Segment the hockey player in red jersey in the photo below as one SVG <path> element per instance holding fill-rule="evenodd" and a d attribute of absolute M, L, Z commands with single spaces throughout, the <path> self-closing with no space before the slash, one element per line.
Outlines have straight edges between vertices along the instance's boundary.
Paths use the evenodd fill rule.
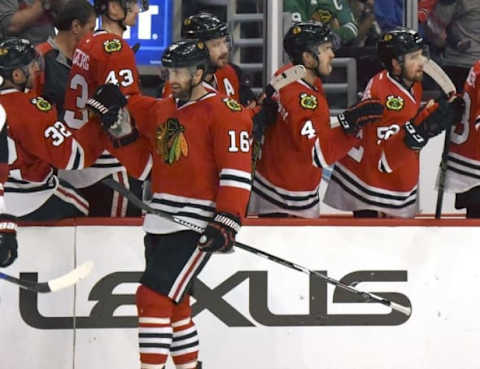
<path fill-rule="evenodd" d="M 445 185 L 445 192 L 456 192 L 455 204 L 455 208 L 460 209 L 466 208 L 466 218 L 480 218 L 480 109 L 480 60 L 470 68 L 470 70 L 464 86 L 463 98 L 465 102 L 465 112 L 460 122 L 452 132 L 450 138 L 451 142 L 448 157 Z"/>
<path fill-rule="evenodd" d="M 5 192 L 4 200 L 9 213 L 26 220 L 47 220 L 84 215 L 88 215 L 89 203 L 68 184 L 58 179 L 54 172 L 54 168 L 71 170 L 84 168 L 92 163 L 101 154 L 104 135 L 97 122 L 87 122 L 82 130 L 77 131 L 75 135 L 58 119 L 56 109 L 47 101 L 28 91 L 31 87 L 35 74 L 38 70 L 37 54 L 33 46 L 28 40 L 13 38 L 0 43 L 0 73 L 1 77 L 0 102 L 8 131 L 9 149 L 9 176 L 4 188 Z"/>
<path fill-rule="evenodd" d="M 384 108 L 379 101 L 366 100 L 351 108 L 344 113 L 333 119 L 332 124 L 337 126 L 331 129 L 329 109 L 320 77 L 329 75 L 332 70 L 331 62 L 334 56 L 331 30 L 321 23 L 309 22 L 301 22 L 292 26 L 284 37 L 284 48 L 293 64 L 303 64 L 307 70 L 306 77 L 282 88 L 279 93 L 280 111 L 274 124 L 267 128 L 260 158 L 257 162 L 248 214 L 253 215 L 271 215 L 278 214 L 312 218 L 319 217 L 319 196 L 318 191 L 322 175 L 322 170 L 344 156 L 360 140 L 354 136 L 359 128 L 380 118 Z M 281 72 L 287 65 L 277 72 Z"/>
<path fill-rule="evenodd" d="M 135 63 L 134 53 L 122 36 L 127 26 L 134 25 L 139 12 L 148 8 L 148 0 L 94 0 L 94 5 L 97 15 L 101 16 L 102 29 L 97 31 L 83 39 L 77 47 L 73 57 L 73 63 L 67 88 L 64 107 L 65 111 L 64 120 L 71 129 L 78 129 L 84 125 L 88 117 L 85 105 L 88 97 L 92 96 L 99 85 L 107 83 L 118 84 L 125 95 L 130 96 L 140 93 L 138 72 Z M 92 203 L 91 216 L 111 216 L 140 215 L 139 211 L 131 206 L 127 207 L 128 203 L 126 199 L 97 182 L 108 176 L 128 187 L 132 186 L 134 193 L 140 194 L 141 183 L 127 176 L 126 170 L 121 165 L 109 152 L 105 151 L 92 167 L 78 172 L 63 172 L 59 174 L 75 186 Z"/>
<path fill-rule="evenodd" d="M 367 85 L 363 98 L 373 98 L 381 100 L 385 107 L 384 114 L 381 121 L 363 128 L 358 134 L 362 141 L 352 149 L 345 158 L 336 163 L 324 199 L 325 203 L 338 209 L 353 211 L 356 217 L 377 217 L 381 214 L 398 217 L 414 217 L 418 210 L 419 153 L 431 137 L 441 133 L 446 127 L 450 127 L 457 118 L 460 108 L 458 99 L 450 100 L 431 101 L 421 110 L 423 66 L 428 59 L 423 39 L 415 31 L 399 27 L 391 31 L 384 33 L 378 43 L 378 56 L 386 69 L 374 76 Z"/>
<path fill-rule="evenodd" d="M 231 41 L 227 25 L 217 17 L 208 13 L 203 12 L 188 17 L 184 20 L 181 33 L 183 38 L 190 39 L 198 39 L 205 42 L 209 51 L 210 59 L 209 69 L 205 81 L 214 89 L 234 99 L 245 106 L 254 107 L 256 104 L 256 97 L 250 87 L 250 82 L 247 76 L 243 73 L 239 67 L 229 62 L 229 54 L 231 45 Z M 170 86 L 167 82 L 162 96 L 168 96 L 171 92 Z"/>
<path fill-rule="evenodd" d="M 13 263 L 17 257 L 18 253 L 18 247 L 16 233 L 17 228 L 16 219 L 13 215 L 9 214 L 5 204 L 4 193 L 4 188 L 8 178 L 9 169 L 8 165 L 9 153 L 7 127 L 6 115 L 5 110 L 0 103 L 0 267 L 7 267 Z"/>
<path fill-rule="evenodd" d="M 168 47 L 162 58 L 162 63 L 168 70 L 172 94 L 169 98 L 158 100 L 138 95 L 130 97 L 128 106 L 141 135 L 148 138 L 151 145 L 145 146 L 145 150 L 153 149 L 153 167 L 151 175 L 153 197 L 150 206 L 205 228 L 203 235 L 152 214 L 147 214 L 144 221 L 146 268 L 137 291 L 137 304 L 139 319 L 139 340 L 142 368 L 163 368 L 170 354 L 178 368 L 193 369 L 197 368 L 198 336 L 194 323 L 191 318 L 190 299 L 190 285 L 193 279 L 201 270 L 213 252 L 224 252 L 230 249 L 241 226 L 241 218 L 245 213 L 251 187 L 251 161 L 250 138 L 252 122 L 244 108 L 232 98 L 205 87 L 202 82 L 208 65 L 208 54 L 205 44 L 198 40 L 185 40 L 174 43 Z M 101 114 L 109 90 L 116 86 L 106 85 L 89 102 L 90 107 Z M 129 170 L 137 165 L 137 159 L 133 156 L 129 162 L 122 162 Z M 107 127 L 110 123 L 111 114 L 103 114 L 102 120 Z"/>

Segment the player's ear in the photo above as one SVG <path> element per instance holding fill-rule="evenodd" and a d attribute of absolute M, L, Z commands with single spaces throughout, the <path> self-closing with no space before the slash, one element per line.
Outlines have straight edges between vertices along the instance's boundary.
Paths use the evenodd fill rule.
<path fill-rule="evenodd" d="M 25 82 L 25 75 L 22 69 L 18 68 L 16 68 L 16 69 L 12 71 L 12 81 L 16 84 L 21 84 Z"/>
<path fill-rule="evenodd" d="M 108 1 L 108 6 L 107 15 L 113 19 L 117 19 L 118 17 L 122 18 L 125 16 L 124 11 L 119 1 L 115 0 L 111 1 Z"/>
<path fill-rule="evenodd" d="M 393 74 L 399 74 L 401 71 L 401 65 L 399 61 L 395 58 L 392 58 L 392 68 Z"/>
<path fill-rule="evenodd" d="M 315 61 L 313 58 L 313 54 L 307 51 L 303 51 L 302 54 L 302 59 L 303 65 L 304 65 L 309 68 L 311 68 L 315 67 Z"/>
<path fill-rule="evenodd" d="M 194 71 L 193 80 L 194 85 L 200 84 L 203 79 L 206 71 L 202 68 L 197 68 L 195 72 Z"/>

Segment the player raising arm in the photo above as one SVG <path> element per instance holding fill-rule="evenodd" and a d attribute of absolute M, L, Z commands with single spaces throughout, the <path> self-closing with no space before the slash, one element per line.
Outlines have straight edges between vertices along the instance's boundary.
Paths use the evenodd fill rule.
<path fill-rule="evenodd" d="M 178 368 L 195 369 L 197 365 L 198 347 L 198 334 L 191 318 L 190 299 L 190 285 L 193 279 L 201 270 L 213 252 L 226 252 L 232 247 L 237 233 L 241 227 L 241 219 L 245 212 L 250 192 L 251 161 L 250 138 L 252 122 L 242 106 L 234 100 L 211 89 L 206 89 L 202 82 L 208 65 L 208 52 L 204 43 L 197 40 L 187 40 L 174 43 L 167 48 L 162 58 L 162 63 L 168 70 L 172 94 L 169 98 L 158 100 L 138 95 L 130 97 L 128 106 L 141 135 L 149 139 L 150 145 L 145 145 L 144 150 L 153 149 L 153 167 L 151 176 L 153 197 L 150 206 L 205 228 L 202 235 L 152 214 L 147 214 L 144 220 L 146 268 L 137 291 L 137 304 L 139 320 L 139 343 L 142 368 L 163 368 L 170 354 Z M 114 97 L 116 86 L 105 85 L 88 104 L 102 116 L 102 121 L 111 136 L 120 139 L 123 134 L 130 134 L 128 114 L 117 114 L 114 107 L 113 121 L 110 108 L 112 102 L 120 100 Z M 130 170 L 138 164 L 134 156 L 128 161 L 121 162 Z M 164 337 L 160 346 L 152 336 Z"/>
<path fill-rule="evenodd" d="M 65 121 L 71 129 L 77 129 L 83 126 L 88 118 L 87 110 L 85 106 L 87 100 L 99 86 L 108 83 L 118 84 L 123 93 L 128 96 L 139 94 L 139 78 L 136 66 L 134 53 L 122 36 L 127 27 L 135 24 L 139 12 L 148 9 L 148 0 L 94 0 L 94 7 L 97 13 L 101 18 L 102 28 L 82 40 L 77 47 L 73 56 L 73 62 L 65 98 Z M 105 151 L 92 167 L 80 172 L 72 172 L 60 173 L 61 177 L 73 184 L 92 204 L 91 216 L 111 216 L 140 215 L 140 211 L 128 206 L 127 200 L 98 182 L 102 179 L 109 176 L 131 188 L 137 194 L 141 193 L 141 183 L 127 176 L 126 170 L 110 152 Z"/>

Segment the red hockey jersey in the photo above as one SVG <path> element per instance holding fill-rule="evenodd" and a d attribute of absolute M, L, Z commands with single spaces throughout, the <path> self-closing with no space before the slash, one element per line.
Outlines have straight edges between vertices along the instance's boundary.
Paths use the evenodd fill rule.
<path fill-rule="evenodd" d="M 75 51 L 72 62 L 72 67 L 66 93 L 64 106 L 65 112 L 64 119 L 70 128 L 78 129 L 88 120 L 88 114 L 85 105 L 88 98 L 92 96 L 100 85 L 107 83 L 113 83 L 119 86 L 123 94 L 127 96 L 140 93 L 138 72 L 135 63 L 134 53 L 126 41 L 117 35 L 101 30 L 87 36 L 80 42 Z M 76 172 L 61 173 L 61 176 L 78 188 L 82 188 L 90 185 L 111 174 L 122 170 L 120 163 L 108 152 L 104 152 L 100 159 L 89 168 L 80 173 Z"/>
<path fill-rule="evenodd" d="M 173 98 L 158 100 L 141 96 L 132 97 L 129 101 L 129 108 L 142 135 L 148 138 L 150 145 L 145 145 L 144 150 L 151 150 L 153 154 L 153 165 L 151 177 L 153 197 L 151 206 L 182 218 L 192 223 L 205 227 L 216 211 L 225 211 L 241 217 L 245 215 L 251 184 L 251 161 L 250 138 L 252 126 L 251 120 L 240 104 L 224 95 L 210 91 L 201 98 L 178 107 Z M 148 233 L 168 233 L 185 229 L 180 226 L 148 213 L 145 219 L 144 228 Z M 134 170 L 138 163 L 135 157 L 122 161 L 129 171 Z"/>
<path fill-rule="evenodd" d="M 449 149 L 447 172 L 445 183 L 445 190 L 453 192 L 463 192 L 473 187 L 480 185 L 480 61 L 478 61 L 470 70 L 464 86 L 464 93 L 463 97 L 465 102 L 466 108 L 460 124 L 452 129 L 450 151 Z"/>
<path fill-rule="evenodd" d="M 275 123 L 267 128 L 260 158 L 257 162 L 248 214 L 251 215 L 274 213 L 285 213 L 308 218 L 319 217 L 319 199 L 318 190 L 322 175 L 322 168 L 329 166 L 344 156 L 359 140 L 354 137 L 346 135 L 341 127 L 331 128 L 329 108 L 319 77 L 314 87 L 302 80 L 289 84 L 280 90 L 279 95 L 280 112 Z M 280 68 L 279 73 L 291 65 Z"/>
<path fill-rule="evenodd" d="M 325 203 L 333 207 L 343 210 L 377 210 L 393 216 L 406 217 L 413 217 L 418 210 L 417 199 L 417 187 L 419 176 L 419 153 L 408 148 L 404 143 L 405 132 L 402 127 L 408 121 L 414 118 L 420 107 L 422 95 L 422 85 L 417 82 L 408 90 L 386 71 L 382 71 L 371 79 L 364 93 L 364 98 L 375 98 L 384 102 L 385 108 L 382 122 L 365 126 L 360 132 L 361 143 L 352 149 L 346 157 L 336 163 L 324 199 Z"/>
<path fill-rule="evenodd" d="M 57 120 L 57 113 L 55 108 L 47 101 L 30 93 L 26 94 L 15 89 L 0 90 L 0 103 L 5 111 L 8 129 L 9 153 L 9 178 L 5 185 L 5 199 L 9 212 L 18 216 L 27 214 L 39 207 L 50 197 L 59 182 L 53 174 L 53 168 L 72 170 L 81 169 L 93 163 L 103 150 L 104 146 L 104 135 L 98 123 L 88 121 L 82 129 L 75 132 L 70 131 L 65 124 Z"/>

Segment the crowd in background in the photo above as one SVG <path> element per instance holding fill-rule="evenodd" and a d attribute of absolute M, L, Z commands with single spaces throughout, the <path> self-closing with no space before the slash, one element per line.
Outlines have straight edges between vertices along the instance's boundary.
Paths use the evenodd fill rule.
<path fill-rule="evenodd" d="M 371 77 L 384 68 L 376 53 L 378 41 L 385 32 L 405 23 L 405 2 L 401 0 L 283 0 L 284 11 L 291 14 L 293 22 L 313 20 L 328 24 L 333 31 L 336 46 L 335 55 L 355 57 L 357 61 L 357 84 L 359 94 L 363 91 Z M 440 64 L 454 82 L 458 91 L 462 91 L 470 69 L 480 57 L 480 4 L 473 0 L 419 0 L 418 5 L 418 16 L 419 32 L 429 46 L 430 56 Z M 46 42 L 55 43 L 54 25 L 58 30 L 57 14 L 67 0 L 7 0 L 0 3 L 0 38 L 5 39 L 13 36 L 30 39 L 35 45 Z M 201 11 L 209 11 L 227 22 L 227 1 L 183 0 L 183 18 Z M 261 11 L 263 2 L 255 0 L 238 1 L 237 7 L 244 12 L 254 12 Z M 425 90 L 436 89 L 431 80 L 425 78 L 423 84 Z M 63 45 L 59 39 L 61 52 L 73 45 Z M 251 79 L 246 72 L 244 79 L 247 83 Z M 116 214 L 112 211 L 111 215 L 125 215 L 126 212 Z M 128 215 L 139 215 L 137 211 Z M 66 53 L 71 56 L 73 49 Z M 83 33 L 79 33 L 78 38 L 83 37 Z M 57 88 L 52 94 L 61 90 Z M 103 216 L 110 214 L 99 214 Z"/>

